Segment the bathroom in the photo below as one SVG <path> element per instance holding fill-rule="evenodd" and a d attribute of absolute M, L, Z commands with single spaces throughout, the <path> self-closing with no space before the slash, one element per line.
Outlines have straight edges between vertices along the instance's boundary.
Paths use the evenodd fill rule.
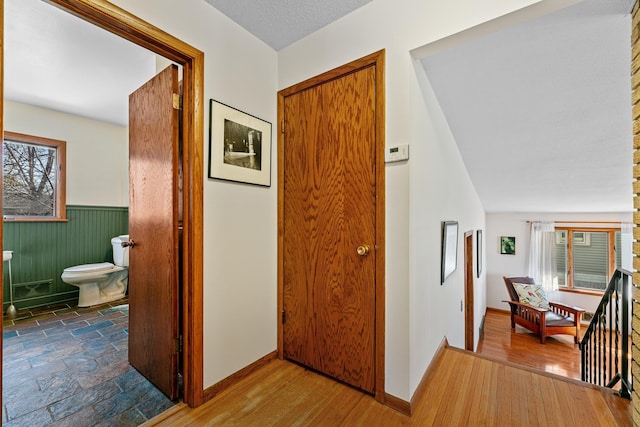
<path fill-rule="evenodd" d="M 36 105 L 39 101 L 37 96 L 31 101 L 9 91 L 7 83 L 4 104 L 4 129 L 7 131 L 64 141 L 66 146 L 66 198 L 63 203 L 66 209 L 66 220 L 44 221 L 21 221 L 6 217 L 3 222 L 3 249 L 13 251 L 12 259 L 4 263 L 3 310 L 5 314 L 12 301 L 18 312 L 18 318 L 23 317 L 27 308 L 43 312 L 47 306 L 56 307 L 67 305 L 73 309 L 79 304 L 79 288 L 63 281 L 62 275 L 65 269 L 75 266 L 114 261 L 112 238 L 128 234 L 129 176 L 128 112 L 126 95 L 122 97 L 119 116 L 101 120 L 91 119 L 92 111 L 69 114 Z M 49 412 L 56 419 L 51 405 L 63 405 L 64 396 L 54 402 L 46 396 L 61 391 L 65 388 L 53 385 L 46 390 L 40 385 L 43 396 L 42 403 L 37 402 L 36 390 L 31 390 L 20 382 L 20 386 L 6 388 L 3 398 L 4 409 L 2 423 L 11 423 L 31 414 L 22 414 L 29 409 L 35 414 Z M 86 370 L 67 374 L 65 384 L 76 383 L 82 389 L 103 384 L 94 384 L 103 369 L 121 372 L 131 368 L 123 367 L 117 352 L 104 353 L 111 361 L 89 361 L 79 352 L 70 355 L 71 348 L 54 363 L 70 359 Z M 118 65 L 122 72 L 132 74 L 130 67 L 142 68 L 146 76 L 142 81 L 129 82 L 132 91 L 156 73 L 156 67 L 164 67 L 154 55 L 147 51 L 147 55 L 133 65 L 126 63 Z M 96 332 L 72 338 L 76 346 L 80 338 L 94 341 L 86 347 L 95 349 L 102 342 L 109 341 Z M 128 313 L 128 299 L 116 300 L 106 317 Z M 103 95 L 84 94 L 93 101 L 95 110 L 107 110 Z M 28 356 L 37 358 L 39 363 L 56 353 L 49 344 L 42 344 L 43 354 Z M 5 352 L 5 376 L 9 377 L 15 370 L 10 351 Z M 4 38 L 7 46 L 5 59 L 10 63 L 9 46 L 13 29 L 9 28 Z M 5 345 L 11 344 L 13 329 L 5 328 Z M 12 2 L 5 7 L 5 17 L 11 13 L 11 8 L 24 2 Z M 123 343 L 113 341 L 110 345 L 126 351 L 126 338 Z M 136 380 L 135 388 L 148 394 L 148 389 Z M 62 378 L 63 374 L 51 368 L 51 378 Z M 172 402 L 155 400 L 159 410 Z M 128 393 L 131 401 L 131 390 L 122 387 L 121 393 Z M 127 58 L 127 46 L 122 46 L 124 58 Z M 11 76 L 7 65 L 5 79 L 9 80 Z M 79 312 L 80 319 L 92 308 Z M 140 411 L 146 417 L 150 417 L 151 411 Z M 121 329 L 121 325 L 114 325 L 111 330 Z M 106 412 L 103 417 L 114 416 L 111 412 Z M 11 281 L 9 277 L 9 261 L 11 268 Z"/>
<path fill-rule="evenodd" d="M 11 261 L 14 303 L 17 309 L 78 301 L 78 288 L 64 282 L 60 277 L 65 268 L 90 263 L 113 262 L 112 238 L 128 234 L 129 174 L 128 95 L 166 66 L 168 62 L 149 51 L 112 35 L 57 8 L 37 0 L 19 1 L 5 4 L 5 22 L 11 22 L 5 34 L 5 50 L 4 131 L 63 141 L 66 146 L 64 198 L 57 204 L 66 207 L 66 220 L 42 221 L 19 221 L 4 217 L 3 249 L 14 251 Z M 9 286 L 3 286 L 4 309 L 8 308 Z M 98 53 L 92 43 L 102 46 Z"/>
<path fill-rule="evenodd" d="M 66 283 L 60 278 L 65 268 L 90 263 L 113 262 L 112 238 L 128 234 L 128 155 L 127 128 L 11 101 L 5 101 L 5 129 L 24 134 L 61 140 L 66 142 L 66 200 L 66 221 L 45 222 L 17 221 L 6 219 L 3 224 L 3 249 L 13 251 L 11 262 L 13 290 L 13 302 L 17 310 L 61 303 L 77 304 L 78 287 Z M 9 287 L 5 285 L 3 291 L 4 310 L 8 309 L 10 298 Z M 5 267 L 5 284 L 9 283 L 7 270 Z"/>

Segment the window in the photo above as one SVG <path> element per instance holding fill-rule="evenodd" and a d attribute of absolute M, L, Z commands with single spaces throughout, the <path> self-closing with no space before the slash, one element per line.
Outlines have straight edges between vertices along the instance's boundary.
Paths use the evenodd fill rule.
<path fill-rule="evenodd" d="M 66 148 L 66 143 L 62 141 L 27 135 L 10 132 L 5 132 L 3 143 L 3 165 L 2 188 L 3 216 L 5 220 L 29 221 L 56 220 L 66 220 L 65 170 Z"/>
<path fill-rule="evenodd" d="M 556 263 L 559 286 L 571 289 L 602 290 L 606 289 L 610 278 L 616 268 L 621 268 L 622 260 L 621 251 L 616 249 L 621 248 L 621 234 L 620 229 L 582 228 L 566 228 L 556 227 Z"/>

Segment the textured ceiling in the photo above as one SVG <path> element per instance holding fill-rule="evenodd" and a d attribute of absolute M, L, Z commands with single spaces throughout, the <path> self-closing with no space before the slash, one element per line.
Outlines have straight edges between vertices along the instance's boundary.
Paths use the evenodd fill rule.
<path fill-rule="evenodd" d="M 422 63 L 455 138 L 471 178 L 487 212 L 632 212 L 632 157 L 630 95 L 630 21 L 628 0 L 586 0 L 557 12 L 484 37 L 424 58 Z"/>
<path fill-rule="evenodd" d="M 277 51 L 323 27 L 373 0 L 204 0 L 207 2 Z"/>

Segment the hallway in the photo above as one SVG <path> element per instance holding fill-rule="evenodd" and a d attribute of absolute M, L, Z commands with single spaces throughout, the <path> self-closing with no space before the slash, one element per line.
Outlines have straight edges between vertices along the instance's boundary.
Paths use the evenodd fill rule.
<path fill-rule="evenodd" d="M 124 299 L 112 303 L 89 308 L 67 307 L 32 314 L 19 311 L 16 321 L 3 320 L 3 401 L 2 426 L 136 426 L 175 405 L 134 369 L 128 364 L 128 301 Z"/>
<path fill-rule="evenodd" d="M 521 328 L 512 333 L 507 312 L 489 311 L 486 316 L 484 337 L 478 355 L 451 347 L 443 348 L 440 357 L 436 357 L 424 378 L 424 392 L 413 402 L 413 416 L 409 417 L 377 402 L 373 397 L 287 361 L 276 360 L 255 371 L 198 408 L 192 409 L 182 403 L 149 421 L 144 426 L 180 427 L 185 426 L 298 426 L 338 426 L 365 425 L 394 427 L 401 425 L 426 426 L 487 426 L 504 425 L 539 426 L 590 425 L 631 426 L 631 401 L 614 396 L 610 391 L 587 385 L 574 379 L 579 373 L 579 352 L 569 336 L 550 337 L 543 346 L 536 337 Z"/>

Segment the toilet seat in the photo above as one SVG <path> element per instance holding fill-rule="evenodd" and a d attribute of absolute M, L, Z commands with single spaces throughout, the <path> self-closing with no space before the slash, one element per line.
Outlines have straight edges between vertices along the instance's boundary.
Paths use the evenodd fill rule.
<path fill-rule="evenodd" d="M 85 264 L 66 268 L 62 273 L 66 276 L 78 276 L 82 275 L 103 274 L 109 273 L 114 271 L 118 271 L 124 268 L 116 266 L 109 262 L 102 262 L 104 263 Z"/>
<path fill-rule="evenodd" d="M 128 287 L 128 256 L 129 246 L 122 245 L 124 241 L 129 241 L 128 235 L 122 235 L 110 239 L 113 251 L 113 262 L 104 262 L 78 265 L 65 268 L 61 275 L 61 279 L 66 285 L 78 287 L 78 307 L 89 307 L 117 300 L 125 297 Z"/>

